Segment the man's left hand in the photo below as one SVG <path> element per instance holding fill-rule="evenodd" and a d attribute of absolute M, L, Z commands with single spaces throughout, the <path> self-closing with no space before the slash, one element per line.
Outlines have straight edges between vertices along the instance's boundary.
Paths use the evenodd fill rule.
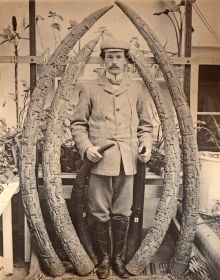
<path fill-rule="evenodd" d="M 140 145 L 138 151 L 138 159 L 143 163 L 145 163 L 149 161 L 151 157 L 151 150 L 146 147 L 142 145 Z M 145 147 L 145 151 L 143 154 L 142 152 Z"/>

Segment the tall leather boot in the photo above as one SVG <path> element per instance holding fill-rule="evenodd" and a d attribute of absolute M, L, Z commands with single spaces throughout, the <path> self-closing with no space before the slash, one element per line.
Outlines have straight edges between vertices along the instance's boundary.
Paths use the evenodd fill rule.
<path fill-rule="evenodd" d="M 129 222 L 129 217 L 115 216 L 112 221 L 113 244 L 112 268 L 116 274 L 122 278 L 127 278 L 130 276 L 125 267 L 125 257 L 124 259 L 126 240 Z"/>
<path fill-rule="evenodd" d="M 109 230 L 109 222 L 96 222 L 96 230 L 97 240 L 100 248 L 101 260 L 98 265 L 97 270 L 97 275 L 99 279 L 105 279 L 109 276 L 110 272 L 111 260 L 111 240 Z"/>

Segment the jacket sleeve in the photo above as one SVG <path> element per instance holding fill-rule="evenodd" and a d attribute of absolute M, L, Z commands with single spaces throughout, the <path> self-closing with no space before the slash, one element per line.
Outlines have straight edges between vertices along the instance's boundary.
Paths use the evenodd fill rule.
<path fill-rule="evenodd" d="M 88 91 L 87 90 L 85 86 L 81 85 L 81 87 L 79 93 L 79 99 L 78 103 L 75 107 L 74 109 L 72 121 L 70 126 L 72 135 L 80 154 L 83 160 L 84 154 L 87 148 L 93 146 L 93 145 L 89 139 L 88 135 L 89 127 L 89 119 L 91 111 L 91 102 Z"/>
<path fill-rule="evenodd" d="M 144 85 L 141 84 L 138 96 L 137 105 L 137 111 L 139 120 L 139 124 L 137 130 L 137 134 L 139 141 L 139 145 L 143 145 L 151 150 L 152 149 L 153 139 L 153 127 L 151 117 L 149 111 L 150 113 L 150 97 L 149 93 Z"/>

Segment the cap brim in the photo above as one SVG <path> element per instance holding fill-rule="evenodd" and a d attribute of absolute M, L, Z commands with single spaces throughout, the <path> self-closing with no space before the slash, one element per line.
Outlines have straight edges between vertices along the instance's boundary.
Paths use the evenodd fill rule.
<path fill-rule="evenodd" d="M 125 51 L 125 49 L 119 48 L 107 48 L 102 50 L 106 51 L 104 52 L 108 51 L 111 52 L 124 51 Z"/>

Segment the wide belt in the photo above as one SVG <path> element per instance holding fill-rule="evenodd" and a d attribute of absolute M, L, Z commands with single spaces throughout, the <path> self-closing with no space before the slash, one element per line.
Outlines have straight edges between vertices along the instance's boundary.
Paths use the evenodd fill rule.
<path fill-rule="evenodd" d="M 96 129 L 91 129 L 93 130 L 89 130 L 89 138 L 105 139 L 114 140 L 119 140 L 137 139 L 137 133 L 136 131 L 130 132 L 131 131 L 127 132 L 114 132 L 102 130 Z"/>

